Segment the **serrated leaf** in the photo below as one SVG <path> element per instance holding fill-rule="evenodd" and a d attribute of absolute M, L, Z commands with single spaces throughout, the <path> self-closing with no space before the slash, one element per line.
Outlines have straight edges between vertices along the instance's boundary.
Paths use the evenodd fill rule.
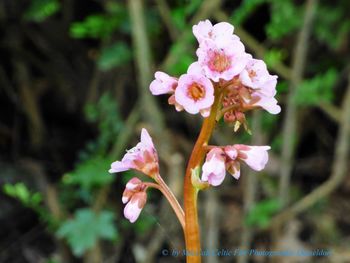
<path fill-rule="evenodd" d="M 99 239 L 114 240 L 117 236 L 117 231 L 113 223 L 114 217 L 113 213 L 108 211 L 103 211 L 97 214 L 90 209 L 86 208 L 77 210 L 73 219 L 69 219 L 63 223 L 57 232 L 58 237 L 66 239 L 71 247 L 75 256 L 82 256 L 84 252 L 93 247 Z"/>
<path fill-rule="evenodd" d="M 114 175 L 108 173 L 110 166 L 111 162 L 108 158 L 98 157 L 94 157 L 96 158 L 89 159 L 77 165 L 76 169 L 72 172 L 65 175 L 63 179 L 64 183 L 69 184 L 75 184 L 80 186 L 85 189 L 91 189 L 96 186 L 100 186 L 105 185 L 109 183 L 114 179 Z"/>

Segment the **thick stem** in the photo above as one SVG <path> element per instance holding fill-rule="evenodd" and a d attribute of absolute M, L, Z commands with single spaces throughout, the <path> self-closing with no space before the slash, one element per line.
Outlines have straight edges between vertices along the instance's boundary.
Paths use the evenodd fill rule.
<path fill-rule="evenodd" d="M 216 124 L 216 116 L 220 103 L 221 94 L 215 94 L 215 100 L 212 106 L 210 116 L 204 119 L 204 121 L 198 138 L 192 152 L 186 171 L 184 183 L 184 198 L 185 220 L 185 237 L 187 256 L 187 263 L 196 263 L 201 262 L 200 251 L 200 239 L 198 219 L 197 208 L 197 202 L 198 190 L 192 185 L 191 180 L 192 169 L 194 169 L 202 164 L 206 153 L 205 147 L 209 140 Z M 218 87 L 216 87 L 216 93 L 218 93 Z"/>

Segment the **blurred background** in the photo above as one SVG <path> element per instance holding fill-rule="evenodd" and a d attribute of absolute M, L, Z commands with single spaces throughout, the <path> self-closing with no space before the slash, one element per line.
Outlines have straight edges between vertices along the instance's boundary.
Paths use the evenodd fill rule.
<path fill-rule="evenodd" d="M 258 256 L 204 257 L 203 262 L 350 262 L 350 176 L 349 169 L 350 111 L 350 16 L 350 1 L 284 0 L 195 0 L 153 1 L 131 0 L 0 0 L 0 7 L 0 199 L 0 262 L 58 263 L 63 262 L 184 262 L 184 257 L 163 256 L 162 249 L 184 249 L 184 242 L 181 228 L 168 204 L 157 191 L 149 191 L 147 204 L 136 224 L 131 224 L 124 218 L 121 197 L 125 183 L 133 176 L 145 177 L 133 171 L 115 175 L 108 174 L 110 163 L 122 157 L 126 149 L 133 147 L 138 141 L 141 128 L 146 127 L 152 136 L 160 157 L 162 175 L 181 201 L 183 179 L 186 163 L 200 128 L 202 117 L 177 112 L 167 104 L 167 96 L 152 97 L 148 88 L 156 69 L 178 76 L 186 71 L 189 64 L 196 60 L 197 43 L 192 33 L 192 25 L 201 20 L 210 19 L 213 23 L 224 21 L 231 22 L 249 53 L 267 62 L 270 72 L 279 76 L 277 97 L 283 111 L 277 116 L 259 110 L 247 116 L 252 135 L 247 134 L 243 129 L 235 133 L 232 128 L 220 122 L 213 136 L 212 144 L 245 143 L 255 145 L 271 145 L 270 160 L 264 172 L 254 173 L 244 167 L 239 182 L 228 175 L 223 185 L 200 193 L 200 215 L 203 249 L 241 249 L 305 251 L 328 250 L 331 254 L 324 257 L 268 257 Z"/>

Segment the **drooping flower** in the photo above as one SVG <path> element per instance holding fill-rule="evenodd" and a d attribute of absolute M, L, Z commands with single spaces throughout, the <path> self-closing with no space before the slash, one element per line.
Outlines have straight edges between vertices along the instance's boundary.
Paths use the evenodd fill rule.
<path fill-rule="evenodd" d="M 203 75 L 199 64 L 195 62 L 189 68 L 187 74 L 183 74 L 178 81 L 178 85 L 175 91 L 175 101 L 188 112 L 192 114 L 197 114 L 199 111 L 203 117 L 207 117 L 210 112 L 210 108 L 214 101 L 214 88 L 210 80 Z"/>
<path fill-rule="evenodd" d="M 147 200 L 146 187 L 146 185 L 139 179 L 135 177 L 134 177 L 127 183 L 125 189 L 123 193 L 122 202 L 126 205 L 124 209 L 124 215 L 132 224 L 136 221 L 140 214 Z"/>
<path fill-rule="evenodd" d="M 141 141 L 133 148 L 127 151 L 127 152 L 124 156 L 121 161 L 117 161 L 113 162 L 109 171 L 111 173 L 115 173 L 125 171 L 130 169 L 134 169 L 143 172 L 143 173 L 152 177 L 157 174 L 159 170 L 158 157 L 156 150 L 153 144 L 152 139 L 146 129 L 143 128 L 141 134 Z"/>
<path fill-rule="evenodd" d="M 234 146 L 237 150 L 239 154 L 238 153 L 238 158 L 243 161 L 250 167 L 254 170 L 256 171 L 260 171 L 265 168 L 266 165 L 268 161 L 268 155 L 267 151 L 271 149 L 271 147 L 269 146 L 250 146 L 239 144 L 234 145 Z"/>
<path fill-rule="evenodd" d="M 172 94 L 175 90 L 177 86 L 177 79 L 173 77 L 172 77 L 167 74 L 163 72 L 157 71 L 154 76 L 155 76 L 155 80 L 152 81 L 150 85 L 150 90 L 153 95 Z"/>
<path fill-rule="evenodd" d="M 232 25 L 226 22 L 222 22 L 218 23 L 213 26 L 211 22 L 208 20 L 204 20 L 206 21 L 201 21 L 196 25 L 193 26 L 193 33 L 197 39 L 200 44 L 205 40 L 209 39 L 220 42 L 233 40 L 240 39 L 235 35 L 233 34 L 234 28 Z"/>
<path fill-rule="evenodd" d="M 208 183 L 214 186 L 220 185 L 223 181 L 225 177 L 226 169 L 235 179 L 239 179 L 240 175 L 240 161 L 244 162 L 251 168 L 256 171 L 260 171 L 264 168 L 268 161 L 268 155 L 267 151 L 271 148 L 268 146 L 249 146 L 240 144 L 231 145 L 222 147 L 215 147 L 210 150 L 207 155 L 206 160 L 202 168 L 202 181 L 208 181 Z"/>
<path fill-rule="evenodd" d="M 257 106 L 262 108 L 272 114 L 278 114 L 281 112 L 281 108 L 277 103 L 279 102 L 273 97 L 269 97 L 265 96 L 259 92 L 255 92 L 253 93 L 252 94 L 252 100 L 250 104 L 252 106 Z"/>
<path fill-rule="evenodd" d="M 214 148 L 207 154 L 206 161 L 202 168 L 202 181 L 206 181 L 210 184 L 214 186 L 216 186 L 220 185 L 223 181 L 225 177 L 226 170 L 225 167 L 225 159 L 223 150 L 219 148 Z"/>
<path fill-rule="evenodd" d="M 244 46 L 239 39 L 235 39 L 228 41 L 215 41 L 208 39 L 203 41 L 199 47 L 196 52 L 198 59 L 199 64 L 203 69 L 207 77 L 216 82 L 217 82 L 221 79 L 228 81 L 232 79 L 237 75 L 244 69 L 248 60 L 248 55 L 245 51 Z"/>
<path fill-rule="evenodd" d="M 270 75 L 268 71 L 265 63 L 261 60 L 253 59 L 251 56 L 245 68 L 240 75 L 240 79 L 243 85 L 251 90 L 248 97 L 243 98 L 245 103 L 249 107 L 255 106 L 256 107 L 260 107 L 266 110 L 272 114 L 277 114 L 282 110 L 278 104 L 277 106 L 277 101 L 274 97 L 276 94 L 277 75 Z"/>

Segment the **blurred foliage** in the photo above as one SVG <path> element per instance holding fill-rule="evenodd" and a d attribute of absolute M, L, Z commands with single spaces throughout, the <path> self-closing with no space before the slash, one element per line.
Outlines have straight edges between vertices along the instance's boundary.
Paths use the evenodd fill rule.
<path fill-rule="evenodd" d="M 264 55 L 264 60 L 268 67 L 272 67 L 281 62 L 287 57 L 287 54 L 285 50 L 283 50 L 275 48 L 270 48 Z"/>
<path fill-rule="evenodd" d="M 253 206 L 249 211 L 244 220 L 245 225 L 253 226 L 264 227 L 268 225 L 273 215 L 280 210 L 281 206 L 279 201 L 277 200 L 279 199 L 271 198 L 273 199 L 268 199 L 260 201 Z"/>
<path fill-rule="evenodd" d="M 328 103 L 332 101 L 334 92 L 333 91 L 333 87 L 338 77 L 338 72 L 334 69 L 329 69 L 323 74 L 318 74 L 314 77 L 312 79 L 304 80 L 301 85 L 297 87 L 297 91 L 294 99 L 299 105 L 303 105 L 314 106 L 326 102 Z"/>
<path fill-rule="evenodd" d="M 315 29 L 316 37 L 323 43 L 334 49 L 338 49 L 342 45 L 347 44 L 346 41 L 349 41 L 350 26 L 349 11 L 350 6 L 347 0 L 343 1 L 339 4 L 330 6 L 325 4 L 318 7 L 316 14 Z M 347 8 L 343 7 L 347 6 Z"/>
<path fill-rule="evenodd" d="M 75 22 L 71 25 L 70 32 L 71 37 L 76 38 L 102 38 L 109 37 L 121 23 L 121 18 L 116 16 L 111 16 L 103 14 L 97 14 L 95 15 L 91 15 L 87 17 L 84 21 L 80 22 Z"/>
<path fill-rule="evenodd" d="M 272 40 L 276 40 L 280 39 L 285 36 L 294 32 L 300 27 L 301 23 L 300 14 L 301 10 L 300 7 L 294 4 L 294 1 L 290 0 L 286 0 L 282 1 L 278 0 L 270 0 L 271 13 L 271 17 L 270 21 L 266 26 L 266 31 L 268 38 Z"/>
<path fill-rule="evenodd" d="M 4 184 L 3 189 L 4 193 L 13 198 L 17 199 L 23 204 L 28 207 L 35 208 L 39 206 L 42 201 L 42 194 L 38 192 L 34 192 L 30 191 L 24 183 L 18 183 L 14 184 Z"/>
<path fill-rule="evenodd" d="M 71 172 L 64 175 L 63 180 L 64 183 L 67 184 L 79 185 L 86 190 L 91 190 L 95 187 L 100 187 L 108 184 L 112 182 L 114 178 L 114 174 L 109 174 L 108 171 L 110 167 L 112 160 L 98 156 L 99 157 L 92 158 L 82 162 L 77 165 L 74 171 Z"/>
<path fill-rule="evenodd" d="M 75 212 L 74 218 L 68 220 L 64 222 L 58 230 L 57 233 L 58 236 L 67 240 L 69 245 L 73 248 L 73 253 L 77 256 L 83 255 L 85 251 L 93 247 L 99 239 L 114 240 L 117 238 L 117 229 L 113 223 L 114 217 L 114 213 L 107 211 L 103 211 L 96 213 L 88 208 L 80 209 Z"/>
<path fill-rule="evenodd" d="M 130 48 L 123 42 L 119 42 L 107 47 L 106 47 L 101 50 L 101 53 L 97 62 L 98 65 L 100 69 L 104 71 L 109 70 L 115 67 L 121 66 L 126 63 L 127 63 L 131 60 L 132 56 Z"/>
<path fill-rule="evenodd" d="M 50 16 L 54 15 L 56 13 L 60 10 L 61 6 L 60 2 L 57 0 L 32 0 L 29 7 L 24 14 L 24 19 L 29 21 L 40 22 L 44 21 L 44 20 Z"/>
<path fill-rule="evenodd" d="M 101 96 L 96 104 L 88 104 L 85 108 L 85 116 L 87 120 L 91 123 L 96 124 L 98 128 L 98 137 L 93 141 L 88 142 L 86 149 L 80 152 L 79 156 L 81 160 L 85 160 L 91 157 L 100 156 L 106 157 L 108 153 L 109 148 L 114 144 L 118 137 L 118 135 L 121 131 L 123 127 L 123 121 L 121 117 L 119 112 L 117 103 L 110 93 L 106 93 Z"/>

